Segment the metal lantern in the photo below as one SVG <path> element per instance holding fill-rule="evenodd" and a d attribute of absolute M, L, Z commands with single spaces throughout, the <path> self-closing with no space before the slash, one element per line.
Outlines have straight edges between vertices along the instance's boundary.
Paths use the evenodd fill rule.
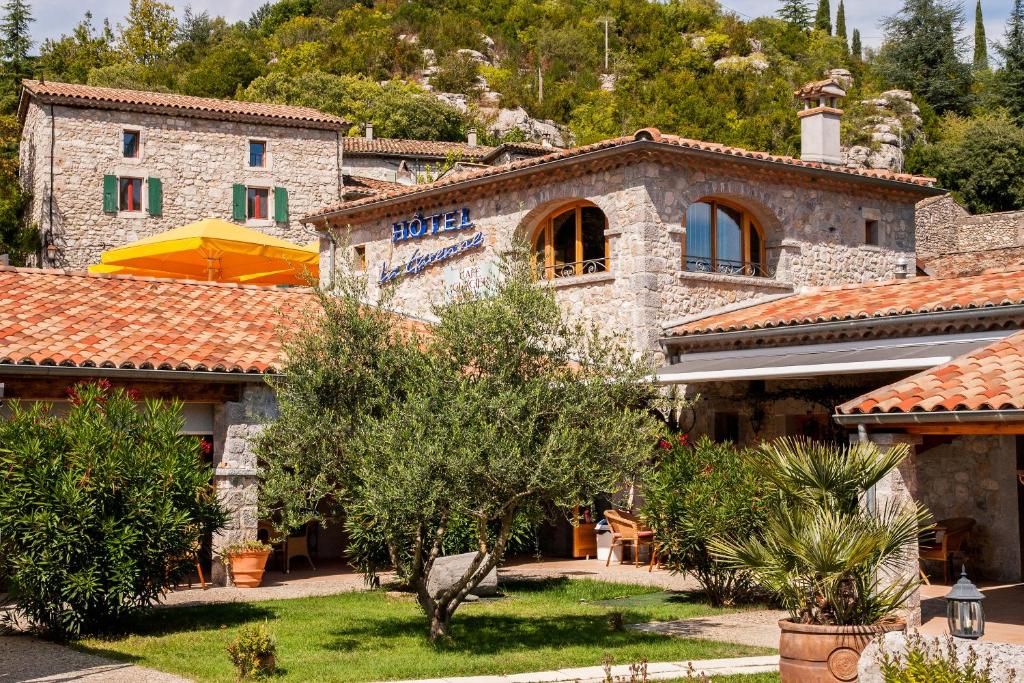
<path fill-rule="evenodd" d="M 984 613 L 981 602 L 985 597 L 967 577 L 965 567 L 962 566 L 961 577 L 945 597 L 947 604 L 947 619 L 950 632 L 954 637 L 975 640 L 984 635 Z"/>

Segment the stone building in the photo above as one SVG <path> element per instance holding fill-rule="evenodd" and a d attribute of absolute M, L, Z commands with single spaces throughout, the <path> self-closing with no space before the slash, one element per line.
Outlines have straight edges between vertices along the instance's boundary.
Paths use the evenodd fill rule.
<path fill-rule="evenodd" d="M 212 99 L 26 80 L 18 110 L 22 128 L 20 174 L 23 187 L 33 195 L 28 219 L 40 230 L 44 265 L 79 268 L 99 262 L 101 252 L 203 218 L 224 218 L 297 243 L 310 240 L 298 219 L 306 213 L 342 198 L 342 135 L 348 124 L 339 118 L 309 108 Z"/>
<path fill-rule="evenodd" d="M 952 275 L 977 274 L 989 268 L 1024 263 L 1024 211 L 1011 211 L 972 215 L 950 195 L 946 194 L 924 200 L 918 204 L 916 211 L 916 236 L 918 247 L 918 266 L 923 272 L 933 275 Z"/>

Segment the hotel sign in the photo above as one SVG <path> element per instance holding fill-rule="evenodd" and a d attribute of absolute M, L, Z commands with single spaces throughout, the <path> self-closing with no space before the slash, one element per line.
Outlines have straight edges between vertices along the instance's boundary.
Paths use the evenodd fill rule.
<path fill-rule="evenodd" d="M 417 214 L 410 220 L 395 222 L 392 227 L 392 242 L 397 243 L 445 233 L 466 230 L 475 227 L 470 218 L 469 208 L 463 208 L 459 211 L 453 211 L 425 216 Z M 466 251 L 483 246 L 483 232 L 478 232 L 473 236 L 422 255 L 418 248 L 405 262 L 391 267 L 387 261 L 382 262 L 379 281 L 382 285 L 408 275 L 417 274 L 429 266 L 449 259 Z"/>

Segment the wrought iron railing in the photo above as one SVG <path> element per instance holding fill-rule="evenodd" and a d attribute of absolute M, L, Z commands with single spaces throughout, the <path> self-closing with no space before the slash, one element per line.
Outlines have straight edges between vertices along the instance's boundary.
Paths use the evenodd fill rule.
<path fill-rule="evenodd" d="M 539 279 L 553 279 L 606 272 L 610 269 L 610 258 L 599 258 L 567 263 L 563 263 L 547 266 L 538 265 L 537 274 Z"/>
<path fill-rule="evenodd" d="M 712 260 L 705 257 L 685 257 L 684 266 L 687 271 L 705 273 L 713 273 L 731 275 L 757 277 L 774 277 L 774 269 L 769 268 L 766 264 L 760 262 L 742 261 L 723 259 Z"/>

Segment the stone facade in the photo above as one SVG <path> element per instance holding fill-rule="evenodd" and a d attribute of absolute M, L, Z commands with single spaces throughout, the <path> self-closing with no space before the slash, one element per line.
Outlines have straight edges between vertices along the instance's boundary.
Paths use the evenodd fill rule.
<path fill-rule="evenodd" d="M 936 648 L 943 652 L 947 652 L 950 645 L 956 650 L 958 662 L 967 662 L 972 652 L 977 655 L 981 666 L 990 666 L 989 679 L 992 683 L 1011 683 L 1020 679 L 1024 672 L 1024 646 L 1004 643 L 923 636 L 925 647 L 930 650 Z M 883 651 L 891 656 L 899 656 L 906 661 L 907 638 L 905 633 L 891 632 L 869 643 L 862 653 L 859 662 L 857 681 L 861 683 L 884 683 L 888 680 L 881 670 L 880 662 Z"/>
<path fill-rule="evenodd" d="M 216 407 L 214 418 L 214 483 L 220 503 L 229 516 L 227 524 L 214 536 L 212 547 L 214 558 L 211 580 L 222 585 L 228 580 L 225 564 L 219 555 L 227 546 L 256 538 L 258 525 L 257 494 L 257 460 L 253 444 L 266 421 L 276 416 L 278 407 L 273 393 L 266 385 L 256 384 L 243 387 L 241 401 L 224 403 Z"/>
<path fill-rule="evenodd" d="M 972 215 L 950 195 L 925 199 L 918 204 L 916 214 L 916 236 L 919 254 L 926 256 L 960 254 L 1024 247 L 1024 210 Z"/>
<path fill-rule="evenodd" d="M 232 219 L 232 188 L 233 184 L 270 188 L 268 219 L 247 221 L 244 225 L 298 243 L 312 239 L 297 219 L 311 211 L 338 201 L 340 190 L 340 148 L 338 131 L 105 109 L 42 105 L 31 99 L 25 115 L 20 154 L 22 184 L 33 196 L 29 217 L 46 240 L 49 233 L 59 250 L 57 258 L 42 265 L 79 268 L 99 262 L 101 252 L 203 218 Z M 104 213 L 104 175 L 143 178 L 142 211 Z M 125 129 L 141 131 L 141 151 L 137 159 L 122 157 L 122 134 Z M 267 141 L 268 161 L 265 167 L 249 167 L 248 141 L 252 139 Z M 162 210 L 159 216 L 148 215 L 148 178 L 158 178 L 162 185 Z M 288 219 L 281 222 L 274 221 L 274 186 L 287 189 Z"/>
<path fill-rule="evenodd" d="M 1016 460 L 1016 436 L 958 436 L 949 443 L 925 450 L 916 459 L 919 500 L 929 509 L 936 520 L 958 517 L 974 518 L 977 524 L 971 535 L 971 561 L 974 565 L 968 567 L 970 577 L 998 581 L 1021 581 L 1022 575 Z"/>
<path fill-rule="evenodd" d="M 914 198 L 908 193 L 890 193 L 840 180 L 829 182 L 808 179 L 783 171 L 753 170 L 729 163 L 694 163 L 674 158 L 641 160 L 551 181 L 538 179 L 528 185 L 410 204 L 375 217 L 344 219 L 339 241 L 365 249 L 369 278 L 374 289 L 384 263 L 391 267 L 461 241 L 479 231 L 483 236 L 482 248 L 472 249 L 415 274 L 400 276 L 394 300 L 403 312 L 429 320 L 432 304 L 442 301 L 446 291 L 465 271 L 489 266 L 517 240 L 530 240 L 542 221 L 572 201 L 584 200 L 598 206 L 606 216 L 610 272 L 555 279 L 550 283 L 564 307 L 575 316 L 598 324 L 637 348 L 658 352 L 657 343 L 666 322 L 756 296 L 791 292 L 806 287 L 895 277 L 898 259 L 914 262 Z M 708 196 L 724 199 L 749 211 L 764 230 L 770 277 L 745 277 L 687 272 L 682 265 L 686 236 L 684 221 L 688 205 Z M 474 228 L 392 243 L 391 238 L 393 221 L 468 208 Z M 879 245 L 864 245 L 865 220 L 879 221 Z"/>

